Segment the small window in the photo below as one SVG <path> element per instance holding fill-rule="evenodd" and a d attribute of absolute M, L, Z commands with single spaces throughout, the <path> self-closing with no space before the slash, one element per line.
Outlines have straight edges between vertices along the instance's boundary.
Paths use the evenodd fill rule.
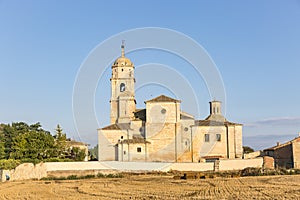
<path fill-rule="evenodd" d="M 215 110 L 215 106 L 213 109 L 213 113 L 216 114 Z"/>
<path fill-rule="evenodd" d="M 121 139 L 123 139 L 123 136 L 121 136 Z"/>
<path fill-rule="evenodd" d="M 205 142 L 209 142 L 209 134 L 205 134 Z"/>
<path fill-rule="evenodd" d="M 124 70 L 122 67 L 121 71 L 123 72 Z M 122 65 L 123 65 L 123 64 L 122 63 Z"/>
<path fill-rule="evenodd" d="M 137 152 L 140 153 L 141 153 L 142 149 L 141 147 L 137 147 Z"/>
<path fill-rule="evenodd" d="M 126 84 L 122 83 L 120 85 L 120 92 L 124 92 L 125 90 L 125 85 Z"/>
<path fill-rule="evenodd" d="M 126 155 L 126 151 L 122 152 L 125 154 L 123 155 Z"/>
<path fill-rule="evenodd" d="M 165 114 L 166 113 L 166 109 L 163 108 L 161 111 L 162 114 Z"/>
<path fill-rule="evenodd" d="M 184 130 L 186 132 L 189 130 L 188 127 L 185 127 Z"/>
<path fill-rule="evenodd" d="M 220 142 L 221 140 L 221 134 L 216 134 L 216 140 Z"/>

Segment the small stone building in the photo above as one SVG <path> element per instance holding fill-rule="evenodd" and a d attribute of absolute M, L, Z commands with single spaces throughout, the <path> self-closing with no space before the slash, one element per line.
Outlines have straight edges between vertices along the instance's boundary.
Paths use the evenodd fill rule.
<path fill-rule="evenodd" d="M 277 145 L 273 147 L 264 150 L 264 154 L 265 156 L 269 156 L 274 158 L 274 161 L 275 167 L 290 168 L 300 168 L 300 136 L 299 136 L 294 139 L 283 144 L 277 143 Z"/>
<path fill-rule="evenodd" d="M 124 47 L 122 44 L 122 55 L 112 64 L 111 91 L 111 98 L 110 102 L 111 108 L 110 117 L 111 125 L 98 129 L 99 155 L 98 161 L 135 161 L 170 162 L 202 162 L 213 161 L 221 159 L 227 159 L 242 158 L 243 151 L 242 146 L 242 124 L 233 123 L 226 120 L 221 111 L 221 101 L 210 101 L 210 114 L 205 120 L 197 120 L 191 115 L 181 110 L 181 101 L 164 95 L 161 95 L 145 102 L 145 108 L 141 109 L 136 109 L 136 104 L 134 86 L 135 81 L 134 74 L 134 65 L 124 54 Z"/>

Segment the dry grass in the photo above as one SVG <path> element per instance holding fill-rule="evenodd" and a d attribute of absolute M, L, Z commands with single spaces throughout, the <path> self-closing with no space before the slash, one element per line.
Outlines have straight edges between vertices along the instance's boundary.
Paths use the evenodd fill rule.
<path fill-rule="evenodd" d="M 97 179 L 50 181 L 21 181 L 0 183 L 0 199 L 248 199 L 300 199 L 300 175 L 284 176 L 245 177 L 239 178 L 223 178 L 209 179 L 187 180 L 175 180 L 170 176 L 144 175 L 138 176 L 126 176 L 125 178 L 115 179 L 105 178 Z"/>

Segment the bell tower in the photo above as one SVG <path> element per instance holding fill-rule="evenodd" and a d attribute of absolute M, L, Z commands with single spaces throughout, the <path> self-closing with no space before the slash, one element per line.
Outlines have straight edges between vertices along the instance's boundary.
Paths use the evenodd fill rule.
<path fill-rule="evenodd" d="M 208 103 L 210 103 L 210 114 L 208 118 L 206 119 L 216 121 L 225 122 L 225 120 L 226 120 L 222 114 L 221 109 L 221 102 L 219 101 L 214 100 Z"/>
<path fill-rule="evenodd" d="M 125 51 L 124 40 L 121 46 L 121 57 L 115 60 L 112 66 L 112 76 L 110 80 L 111 82 L 111 101 L 110 99 L 111 109 L 110 118 L 111 124 L 120 123 L 128 123 L 133 119 L 136 106 L 134 87 L 135 82 L 134 73 L 134 67 L 133 63 L 129 59 L 125 57 Z"/>

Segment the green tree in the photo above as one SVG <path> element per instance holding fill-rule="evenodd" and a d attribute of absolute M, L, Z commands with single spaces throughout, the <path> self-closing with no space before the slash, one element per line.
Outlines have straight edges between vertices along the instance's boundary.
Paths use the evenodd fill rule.
<path fill-rule="evenodd" d="M 0 125 L 0 159 L 2 159 L 6 158 L 5 147 L 5 140 L 3 132 L 3 126 L 5 125 L 1 124 Z"/>
<path fill-rule="evenodd" d="M 21 151 L 23 150 L 21 148 L 23 144 L 20 144 L 20 148 L 17 148 L 13 149 L 12 147 L 15 146 L 18 142 L 22 143 L 23 142 L 21 136 L 22 135 L 29 132 L 34 131 L 42 132 L 46 134 L 50 134 L 49 132 L 42 129 L 40 124 L 39 122 L 31 125 L 29 125 L 23 122 L 14 122 L 10 125 L 11 124 L 2 124 L 1 127 L 0 131 L 1 137 L 0 135 L 1 142 L 5 143 L 4 144 L 5 158 L 8 159 L 13 155 L 18 155 L 18 154 L 22 155 Z"/>
<path fill-rule="evenodd" d="M 15 122 L 11 124 L 0 124 L 0 159 L 11 159 L 20 160 L 23 162 L 31 162 L 35 163 L 39 162 L 43 160 L 48 160 L 55 159 L 59 160 L 62 158 L 70 158 L 77 161 L 82 161 L 85 156 L 85 151 L 77 147 L 73 147 L 67 139 L 66 136 L 59 124 L 58 126 L 57 124 L 55 136 L 51 136 L 50 132 L 43 129 L 40 123 L 37 123 L 29 125 L 23 122 Z"/>
<path fill-rule="evenodd" d="M 57 152 L 57 156 L 60 158 L 65 158 L 65 157 L 68 152 L 68 150 L 66 142 L 67 138 L 66 139 L 66 135 L 67 134 L 63 133 L 63 129 L 61 128 L 59 124 L 58 124 L 56 129 L 56 133 L 54 137 L 55 139 L 55 145 Z"/>
<path fill-rule="evenodd" d="M 246 153 L 250 153 L 254 152 L 254 149 L 248 146 L 243 146 L 243 151 L 246 155 Z"/>
<path fill-rule="evenodd" d="M 1 139 L 0 146 L 0 159 L 2 159 L 6 158 L 5 148 L 5 144 Z"/>
<path fill-rule="evenodd" d="M 11 147 L 12 151 L 10 157 L 14 159 L 36 159 L 41 160 L 53 157 L 56 153 L 54 152 L 56 151 L 55 146 L 55 142 L 52 136 L 48 131 L 44 131 L 43 129 L 39 129 L 33 128 L 34 129 L 27 132 L 17 136 L 13 139 L 13 143 Z"/>
<path fill-rule="evenodd" d="M 78 147 L 73 147 L 71 150 L 71 158 L 76 161 L 83 161 L 85 157 L 85 150 L 81 149 Z"/>

